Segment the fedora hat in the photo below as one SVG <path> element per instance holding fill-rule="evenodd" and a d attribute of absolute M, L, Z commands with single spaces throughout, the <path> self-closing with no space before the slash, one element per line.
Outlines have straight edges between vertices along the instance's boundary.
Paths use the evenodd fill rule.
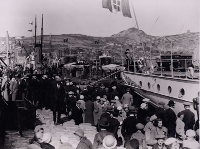
<path fill-rule="evenodd" d="M 108 105 L 107 107 L 107 111 L 110 112 L 114 111 L 114 110 L 113 106 Z"/>
<path fill-rule="evenodd" d="M 109 126 L 108 119 L 105 117 L 101 117 L 99 121 L 98 122 L 99 125 L 103 127 L 105 127 Z"/>
<path fill-rule="evenodd" d="M 84 131 L 81 129 L 77 129 L 74 134 L 80 136 L 78 137 L 83 137 L 84 135 Z"/>
<path fill-rule="evenodd" d="M 103 147 L 106 149 L 114 149 L 116 147 L 117 143 L 116 139 L 111 135 L 107 135 L 103 140 Z"/>

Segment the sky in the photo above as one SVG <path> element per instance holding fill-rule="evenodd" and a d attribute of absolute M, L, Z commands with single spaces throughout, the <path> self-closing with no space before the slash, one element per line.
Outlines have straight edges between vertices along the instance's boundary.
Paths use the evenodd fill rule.
<path fill-rule="evenodd" d="M 120 14 L 111 13 L 108 9 L 102 8 L 102 0 L 0 0 L 0 37 L 5 37 L 8 30 L 10 37 L 23 36 L 33 36 L 33 32 L 27 32 L 31 29 L 34 29 L 34 25 L 28 24 L 35 21 L 35 15 L 37 18 L 37 34 L 41 34 L 41 27 L 42 13 L 44 17 L 44 35 L 75 34 L 81 34 L 98 37 L 107 37 L 136 26 L 135 18 L 130 18 L 124 17 Z M 192 32 L 199 32 L 200 23 L 200 0 L 131 0 L 133 7 L 135 11 L 139 26 L 139 29 L 144 31 L 147 34 L 157 36 L 173 35 L 187 32 L 189 30 Z"/>

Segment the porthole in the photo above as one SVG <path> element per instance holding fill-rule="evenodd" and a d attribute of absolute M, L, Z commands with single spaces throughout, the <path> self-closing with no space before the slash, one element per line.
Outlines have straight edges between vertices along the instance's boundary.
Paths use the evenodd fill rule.
<path fill-rule="evenodd" d="M 171 86 L 168 86 L 168 90 L 169 94 L 173 91 L 172 90 Z"/>
<path fill-rule="evenodd" d="M 157 84 L 157 90 L 160 91 L 160 86 L 161 85 Z"/>
<path fill-rule="evenodd" d="M 139 84 L 141 88 L 142 86 L 142 82 L 140 80 Z"/>
<path fill-rule="evenodd" d="M 148 87 L 150 90 L 151 86 L 150 83 L 148 81 Z"/>
<path fill-rule="evenodd" d="M 185 91 L 182 87 L 180 90 L 180 95 L 184 96 L 185 95 Z"/>

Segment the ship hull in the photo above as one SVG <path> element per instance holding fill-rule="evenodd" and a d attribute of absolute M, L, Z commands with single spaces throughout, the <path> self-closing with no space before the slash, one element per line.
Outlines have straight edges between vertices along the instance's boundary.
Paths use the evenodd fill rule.
<path fill-rule="evenodd" d="M 183 102 L 190 102 L 191 104 L 192 105 L 193 99 L 197 97 L 199 90 L 199 80 L 186 79 L 170 77 L 154 75 L 143 74 L 141 73 L 136 73 L 127 71 L 123 71 L 121 74 L 124 81 L 126 85 L 132 87 L 136 93 L 140 95 L 145 98 L 149 98 L 150 99 L 152 104 L 156 105 L 161 101 L 165 102 L 165 107 L 163 108 L 167 109 L 168 108 L 167 104 L 170 100 L 174 100 L 176 104 L 174 110 L 176 114 L 181 111 L 184 110 Z M 196 118 L 197 120 L 197 113 L 195 109 L 194 111 L 193 105 L 189 108 L 195 113 Z"/>

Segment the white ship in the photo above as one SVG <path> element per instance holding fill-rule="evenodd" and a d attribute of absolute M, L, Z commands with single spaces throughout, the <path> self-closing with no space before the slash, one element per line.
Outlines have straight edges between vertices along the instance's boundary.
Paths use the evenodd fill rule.
<path fill-rule="evenodd" d="M 194 72 L 193 77 L 192 79 L 189 71 L 188 73 L 188 68 L 184 69 L 179 67 L 178 66 L 175 72 L 175 69 L 168 71 L 161 69 L 161 71 L 155 71 L 155 72 L 151 74 L 134 72 L 128 71 L 123 71 L 121 72 L 122 78 L 127 86 L 129 86 L 133 88 L 135 92 L 145 98 L 149 98 L 150 99 L 152 104 L 156 104 L 160 102 L 161 101 L 165 102 L 165 108 L 168 108 L 167 103 L 168 105 L 169 100 L 172 100 L 176 102 L 175 109 L 176 114 L 184 109 L 183 102 L 190 102 L 193 106 L 193 99 L 198 97 L 199 92 L 200 94 L 199 83 L 200 85 L 199 76 L 199 72 Z M 197 110 L 196 112 L 194 108 L 195 107 L 191 106 L 191 110 L 196 114 L 196 119 L 197 117 Z M 171 60 L 174 64 L 177 60 Z M 181 69 L 186 72 L 181 72 L 180 69 Z"/>

